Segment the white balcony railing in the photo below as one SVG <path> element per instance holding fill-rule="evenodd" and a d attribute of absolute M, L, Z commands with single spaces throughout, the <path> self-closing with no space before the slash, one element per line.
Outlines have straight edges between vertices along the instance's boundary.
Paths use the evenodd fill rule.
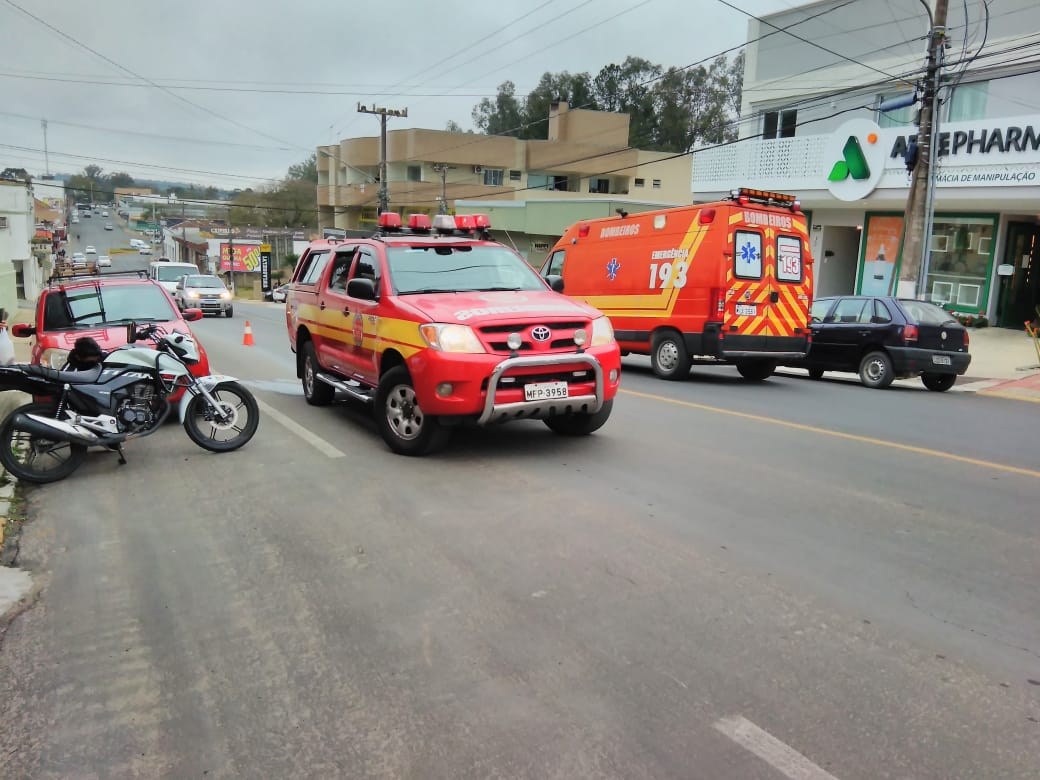
<path fill-rule="evenodd" d="M 830 136 L 817 135 L 775 139 L 741 140 L 731 144 L 695 152 L 693 156 L 692 189 L 694 193 L 727 191 L 735 187 L 744 186 L 766 189 L 812 189 L 819 188 L 826 178 L 823 150 Z"/>

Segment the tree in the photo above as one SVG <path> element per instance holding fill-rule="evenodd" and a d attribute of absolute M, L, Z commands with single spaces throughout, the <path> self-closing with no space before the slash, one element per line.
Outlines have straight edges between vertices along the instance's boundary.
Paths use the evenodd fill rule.
<path fill-rule="evenodd" d="M 118 172 L 109 175 L 106 180 L 111 187 L 128 187 L 134 185 L 134 178 L 125 172 Z"/>
<path fill-rule="evenodd" d="M 472 134 L 474 132 L 471 130 L 464 130 L 458 123 L 453 120 L 449 120 L 446 125 L 445 130 L 452 133 L 468 133 Z"/>
<path fill-rule="evenodd" d="M 288 168 L 286 179 L 293 180 L 307 181 L 317 185 L 318 181 L 318 173 L 316 159 L 316 154 L 312 154 L 309 158 L 297 164 L 292 165 Z"/>
<path fill-rule="evenodd" d="M 84 167 L 83 175 L 88 179 L 96 182 L 100 180 L 102 171 L 101 167 L 94 164 L 90 164 Z"/>
<path fill-rule="evenodd" d="M 507 81 L 499 85 L 494 103 L 488 98 L 483 98 L 472 111 L 472 121 L 479 132 L 489 135 L 506 135 L 516 137 L 521 137 L 522 121 L 521 108 L 515 94 L 515 84 L 511 81 Z"/>
<path fill-rule="evenodd" d="M 602 110 L 630 114 L 629 144 L 634 147 L 649 149 L 656 148 L 658 132 L 657 127 L 658 123 L 652 86 L 662 75 L 662 67 L 642 58 L 629 56 L 620 64 L 610 64 L 601 69 L 592 82 L 597 102 Z"/>

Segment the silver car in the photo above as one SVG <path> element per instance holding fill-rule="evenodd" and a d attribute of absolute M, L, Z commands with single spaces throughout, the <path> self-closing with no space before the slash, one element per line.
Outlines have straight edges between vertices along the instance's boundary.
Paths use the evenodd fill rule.
<path fill-rule="evenodd" d="M 181 312 L 190 308 L 197 308 L 202 310 L 204 314 L 224 315 L 230 319 L 233 315 L 233 304 L 232 297 L 221 279 L 212 275 L 186 275 L 179 279 L 173 296 Z"/>

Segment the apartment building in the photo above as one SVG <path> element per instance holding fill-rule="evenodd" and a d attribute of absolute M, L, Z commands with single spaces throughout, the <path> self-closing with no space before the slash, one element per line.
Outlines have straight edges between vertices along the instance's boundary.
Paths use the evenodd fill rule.
<path fill-rule="evenodd" d="M 505 202 L 632 199 L 670 205 L 690 202 L 690 158 L 629 148 L 629 115 L 572 108 L 562 101 L 552 104 L 548 120 L 548 140 L 521 140 L 509 137 L 417 129 L 390 130 L 387 135 L 387 183 L 391 211 L 436 214 L 443 198 L 446 209 L 453 210 L 457 200 Z M 317 148 L 319 213 L 322 227 L 361 229 L 376 225 L 379 185 L 379 137 L 346 138 L 338 144 Z"/>
<path fill-rule="evenodd" d="M 986 315 L 998 324 L 1021 328 L 1040 300 L 1040 5 L 1024 0 L 950 2 L 938 117 L 933 223 L 923 270 L 910 278 L 903 278 L 899 252 L 910 180 L 904 155 L 916 136 L 915 115 L 920 102 L 897 111 L 880 112 L 881 101 L 913 94 L 924 72 L 929 16 L 921 0 L 885 0 L 884 4 L 824 0 L 749 21 L 740 143 L 694 153 L 693 199 L 708 200 L 741 185 L 797 193 L 810 217 L 817 295 L 844 293 L 897 294 L 929 299 L 953 311 Z"/>
<path fill-rule="evenodd" d="M 30 182 L 26 180 L 0 178 L 0 306 L 10 312 L 15 310 L 19 299 L 34 300 L 39 291 L 43 272 L 33 254 L 31 242 L 35 236 L 34 200 Z"/>

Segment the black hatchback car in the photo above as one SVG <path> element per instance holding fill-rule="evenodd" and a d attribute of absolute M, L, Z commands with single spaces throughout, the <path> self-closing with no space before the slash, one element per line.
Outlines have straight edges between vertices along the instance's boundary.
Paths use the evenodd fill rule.
<path fill-rule="evenodd" d="M 820 379 L 826 371 L 857 372 L 863 385 L 878 389 L 888 387 L 894 379 L 921 376 L 925 388 L 939 392 L 949 390 L 955 383 L 956 377 L 965 373 L 970 363 L 968 331 L 942 308 L 922 301 L 887 297 L 841 296 L 816 299 L 811 308 L 812 345 L 806 359 L 787 365 L 806 368 L 813 379 Z"/>

